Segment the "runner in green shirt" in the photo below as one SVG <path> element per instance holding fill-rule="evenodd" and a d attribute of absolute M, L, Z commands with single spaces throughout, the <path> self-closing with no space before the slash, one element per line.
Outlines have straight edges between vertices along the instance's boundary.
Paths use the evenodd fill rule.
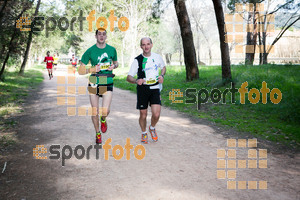
<path fill-rule="evenodd" d="M 91 106 L 93 110 L 92 119 L 96 133 L 96 144 L 102 144 L 101 132 L 104 133 L 107 131 L 107 125 L 106 118 L 110 111 L 110 107 L 112 99 L 113 83 L 113 77 L 112 70 L 118 67 L 117 57 L 117 53 L 115 48 L 105 43 L 107 38 L 106 29 L 101 28 L 97 30 L 95 36 L 97 43 L 88 49 L 83 55 L 81 59 L 81 64 L 77 72 L 81 75 L 91 73 L 89 80 L 88 88 Z M 99 108 L 99 97 L 103 97 L 102 106 L 103 107 Z M 87 69 L 86 65 L 91 62 L 92 67 Z M 100 133 L 99 126 L 99 117 L 101 122 L 101 131 Z"/>

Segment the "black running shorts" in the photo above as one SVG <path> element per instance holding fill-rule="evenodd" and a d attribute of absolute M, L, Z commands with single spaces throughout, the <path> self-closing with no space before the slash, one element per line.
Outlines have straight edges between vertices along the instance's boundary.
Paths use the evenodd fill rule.
<path fill-rule="evenodd" d="M 95 84 L 88 84 L 88 88 L 89 94 L 95 94 L 99 96 L 99 97 L 103 97 L 101 96 L 107 91 L 113 91 L 113 84 L 108 85 L 106 86 Z"/>
<path fill-rule="evenodd" d="M 140 110 L 149 108 L 148 107 L 148 105 L 156 104 L 161 105 L 160 90 L 158 89 L 150 89 L 150 87 L 145 85 L 137 85 L 137 104 L 136 108 Z"/>

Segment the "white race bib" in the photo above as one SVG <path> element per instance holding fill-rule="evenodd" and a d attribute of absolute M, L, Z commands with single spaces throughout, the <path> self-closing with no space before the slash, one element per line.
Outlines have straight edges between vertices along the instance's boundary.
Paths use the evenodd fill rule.
<path fill-rule="evenodd" d="M 151 85 L 156 83 L 157 81 L 157 79 L 150 78 L 147 80 L 146 78 L 146 85 Z"/>
<path fill-rule="evenodd" d="M 100 66 L 100 71 L 105 70 L 106 70 L 110 67 L 110 63 L 101 63 L 99 64 Z"/>

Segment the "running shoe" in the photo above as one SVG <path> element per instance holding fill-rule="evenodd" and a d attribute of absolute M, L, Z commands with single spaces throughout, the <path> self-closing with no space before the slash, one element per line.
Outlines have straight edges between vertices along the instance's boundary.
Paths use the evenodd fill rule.
<path fill-rule="evenodd" d="M 146 134 L 142 134 L 141 138 L 141 142 L 145 144 L 148 144 L 148 137 L 147 132 Z"/>
<path fill-rule="evenodd" d="M 107 124 L 106 119 L 104 120 L 103 121 L 101 116 L 100 118 L 101 126 L 101 132 L 104 133 L 107 131 Z"/>
<path fill-rule="evenodd" d="M 99 133 L 96 133 L 96 144 L 102 144 L 102 139 L 100 131 Z"/>
<path fill-rule="evenodd" d="M 152 130 L 149 125 L 149 131 L 151 135 L 152 139 L 154 142 L 158 141 L 158 137 L 155 129 Z"/>

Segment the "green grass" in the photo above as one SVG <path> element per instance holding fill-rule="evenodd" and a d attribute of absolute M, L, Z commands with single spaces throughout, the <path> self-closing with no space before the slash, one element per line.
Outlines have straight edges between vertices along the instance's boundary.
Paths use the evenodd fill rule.
<path fill-rule="evenodd" d="M 260 95 L 260 101 L 256 104 L 252 104 L 248 101 L 248 97 L 247 93 L 245 105 L 240 103 L 240 95 L 238 91 L 235 95 L 235 103 L 231 105 L 231 93 L 226 94 L 226 104 L 219 103 L 214 105 L 210 100 L 205 104 L 202 104 L 198 111 L 197 104 L 185 104 L 185 90 L 188 88 L 196 88 L 198 93 L 199 89 L 206 88 L 209 92 L 214 88 L 218 88 L 222 93 L 226 88 L 230 88 L 230 85 L 222 86 L 221 73 L 221 66 L 199 66 L 200 79 L 190 82 L 186 82 L 185 77 L 185 68 L 181 66 L 168 66 L 162 93 L 162 105 L 190 114 L 195 117 L 209 120 L 225 127 L 233 128 L 238 131 L 245 132 L 257 137 L 284 144 L 288 146 L 299 147 L 300 141 L 300 106 L 299 102 L 300 98 L 300 65 L 266 65 L 262 66 L 232 66 L 232 76 L 235 84 L 235 88 L 240 88 L 241 84 L 246 81 L 248 82 L 248 92 L 253 88 L 261 89 L 263 80 L 267 83 L 267 87 L 271 90 L 277 87 L 282 93 L 282 101 L 278 104 L 273 104 L 270 99 L 270 93 L 268 93 L 267 104 L 262 104 Z M 135 92 L 137 86 L 126 82 L 126 74 L 129 68 L 117 69 L 117 75 L 114 79 L 116 88 L 117 87 Z M 179 89 L 184 93 L 184 97 L 175 99 L 183 100 L 183 104 L 173 103 L 169 99 L 169 92 L 173 89 Z"/>
<path fill-rule="evenodd" d="M 24 102 L 24 97 L 28 96 L 28 92 L 30 89 L 34 89 L 36 87 L 43 81 L 42 70 L 42 66 L 36 66 L 34 67 L 29 69 L 25 71 L 24 76 L 20 76 L 18 75 L 18 71 L 14 70 L 9 70 L 5 72 L 5 77 L 4 81 L 0 81 L 0 93 L 1 97 L 0 102 L 0 117 L 4 117 L 3 116 L 12 114 L 20 111 L 20 104 Z"/>
<path fill-rule="evenodd" d="M 0 139 L 0 145 L 1 149 L 6 148 L 8 148 L 16 144 L 16 142 L 14 138 L 10 136 L 4 135 L 5 136 L 1 136 Z"/>
<path fill-rule="evenodd" d="M 42 70 L 44 66 L 42 65 L 37 65 L 33 67 L 25 70 L 24 76 L 19 76 L 17 69 L 12 67 L 5 71 L 4 77 L 4 81 L 0 81 L 0 131 L 1 132 L 0 137 L 0 148 L 4 148 L 6 146 L 14 143 L 11 135 L 7 135 L 16 124 L 14 120 L 10 119 L 10 116 L 17 113 L 23 112 L 22 108 L 22 104 L 28 95 L 30 90 L 36 88 L 43 80 Z"/>

